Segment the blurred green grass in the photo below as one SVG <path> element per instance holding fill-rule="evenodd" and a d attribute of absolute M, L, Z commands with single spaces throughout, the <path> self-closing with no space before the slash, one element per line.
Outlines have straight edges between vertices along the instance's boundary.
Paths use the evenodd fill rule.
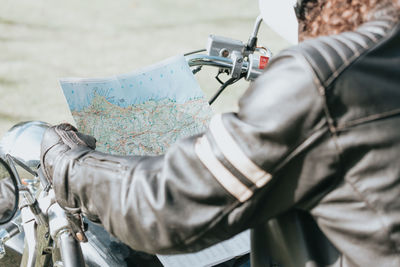
<path fill-rule="evenodd" d="M 0 0 L 0 137 L 16 122 L 31 120 L 40 120 L 52 123 L 73 122 L 58 81 L 61 77 L 99 77 L 128 72 L 156 62 L 168 57 L 205 47 L 209 34 L 216 34 L 247 41 L 258 13 L 257 0 L 232 1 L 228 0 L 213 1 L 169 0 L 150 1 L 142 0 L 122 0 L 118 1 L 94 0 L 81 1 L 41 0 L 34 1 L 26 0 Z M 237 109 L 237 100 L 248 86 L 245 81 L 228 88 L 213 107 L 215 112 L 233 111 Z M 267 46 L 275 53 L 288 45 L 264 25 L 261 29 L 259 45 Z M 206 69 L 197 75 L 200 84 L 207 97 L 211 96 L 219 86 L 213 77 L 217 74 L 215 69 Z"/>

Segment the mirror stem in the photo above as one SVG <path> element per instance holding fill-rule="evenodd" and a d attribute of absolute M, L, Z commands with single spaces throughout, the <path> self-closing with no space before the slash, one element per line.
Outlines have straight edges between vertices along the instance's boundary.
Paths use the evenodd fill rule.
<path fill-rule="evenodd" d="M 7 154 L 6 157 L 7 163 L 8 163 L 13 174 L 16 180 L 17 184 L 19 188 L 23 186 L 22 183 L 21 179 L 17 171 L 14 163 L 13 158 L 10 154 Z"/>

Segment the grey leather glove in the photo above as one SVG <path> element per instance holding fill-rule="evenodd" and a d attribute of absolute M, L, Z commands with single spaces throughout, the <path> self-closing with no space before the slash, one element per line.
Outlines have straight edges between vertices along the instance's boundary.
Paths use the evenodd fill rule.
<path fill-rule="evenodd" d="M 73 149 L 80 149 L 93 150 L 96 146 L 96 139 L 91 136 L 85 135 L 77 131 L 75 127 L 69 124 L 64 123 L 50 128 L 44 134 L 41 146 L 41 166 L 44 173 L 48 180 L 53 184 L 53 188 L 55 192 L 57 201 L 61 207 L 67 211 L 67 215 L 72 235 L 79 241 L 88 241 L 84 233 L 84 227 L 81 215 L 80 205 L 74 199 L 70 200 L 66 196 L 69 192 L 65 192 L 63 184 L 64 177 L 58 177 L 54 172 L 55 167 L 59 161 L 66 157 L 67 152 Z"/>
<path fill-rule="evenodd" d="M 63 123 L 52 127 L 47 130 L 44 135 L 42 140 L 41 149 L 41 165 L 43 169 L 44 173 L 49 181 L 53 183 L 54 167 L 58 159 L 68 151 L 80 147 L 87 147 L 92 149 L 96 149 L 96 140 L 94 137 L 82 134 L 73 126 L 67 123 Z"/>

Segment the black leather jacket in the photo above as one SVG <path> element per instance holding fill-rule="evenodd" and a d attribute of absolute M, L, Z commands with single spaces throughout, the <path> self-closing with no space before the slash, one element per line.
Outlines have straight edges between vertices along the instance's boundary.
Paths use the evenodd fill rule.
<path fill-rule="evenodd" d="M 354 32 L 310 40 L 277 55 L 271 62 L 267 71 L 251 87 L 241 99 L 239 112 L 215 115 L 206 133 L 178 141 L 164 156 L 150 157 L 124 157 L 112 156 L 84 148 L 71 150 L 61 157 L 55 168 L 55 184 L 58 200 L 67 205 L 81 206 L 89 215 L 98 217 L 107 230 L 134 249 L 154 253 L 175 253 L 196 251 L 228 238 L 248 228 L 254 228 L 291 209 L 301 209 L 311 214 L 322 231 L 343 255 L 337 263 L 343 266 L 400 266 L 400 24 L 389 17 L 367 23 Z"/>

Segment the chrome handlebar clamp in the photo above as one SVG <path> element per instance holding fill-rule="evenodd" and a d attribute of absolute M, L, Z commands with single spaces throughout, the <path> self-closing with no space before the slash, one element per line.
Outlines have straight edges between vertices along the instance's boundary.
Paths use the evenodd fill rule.
<path fill-rule="evenodd" d="M 257 37 L 261 24 L 263 20 L 261 16 L 258 16 L 255 22 L 253 31 L 247 44 L 243 43 L 242 41 L 220 36 L 213 35 L 209 35 L 207 45 L 206 47 L 207 55 L 195 53 L 202 50 L 200 50 L 187 54 L 186 59 L 190 67 L 199 67 L 193 72 L 196 73 L 201 69 L 201 66 L 211 66 L 219 68 L 219 74 L 224 72 L 238 80 L 242 77 L 249 81 L 255 80 L 263 71 L 272 55 L 271 51 L 269 49 L 261 47 L 257 47 Z M 256 52 L 260 54 L 255 54 Z"/>

